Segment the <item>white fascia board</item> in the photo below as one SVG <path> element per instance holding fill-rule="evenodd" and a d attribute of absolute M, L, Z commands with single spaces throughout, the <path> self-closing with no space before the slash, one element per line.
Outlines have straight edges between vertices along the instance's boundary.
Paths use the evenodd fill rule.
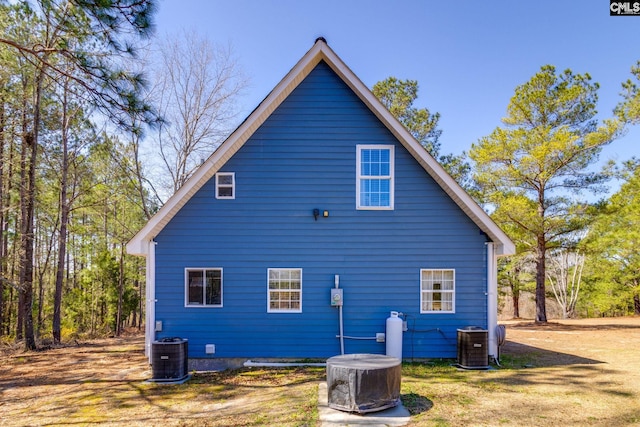
<path fill-rule="evenodd" d="M 228 161 L 286 98 L 323 58 L 320 54 L 325 43 L 318 41 L 314 45 L 248 117 L 196 171 L 192 177 L 175 193 L 168 200 L 161 208 L 133 238 L 128 243 L 126 247 L 129 254 L 147 256 L 147 243 L 155 237 L 199 189 Z"/>
<path fill-rule="evenodd" d="M 515 253 L 515 246 L 511 240 L 489 216 L 468 194 L 419 143 L 410 133 L 389 111 L 368 88 L 324 42 L 322 51 L 326 61 L 331 67 L 347 84 L 369 108 L 385 125 L 403 145 L 418 161 L 427 172 L 474 222 L 482 231 L 486 233 L 497 246 L 497 253 L 501 255 L 507 255 Z"/>
<path fill-rule="evenodd" d="M 197 170 L 191 178 L 178 190 L 131 240 L 127 245 L 128 254 L 146 256 L 146 243 L 155 237 L 186 203 L 239 149 L 321 60 L 325 61 L 384 124 L 454 201 L 498 246 L 498 253 L 506 255 L 515 253 L 515 246 L 508 237 L 442 167 L 415 139 L 406 129 L 386 108 L 324 41 L 318 39 L 314 45 L 289 72 L 247 118 Z"/>
<path fill-rule="evenodd" d="M 128 253 L 135 255 L 146 256 L 148 247 L 147 243 L 153 239 L 187 202 L 221 167 L 229 156 L 225 156 L 227 150 L 220 150 L 222 146 L 211 155 L 203 165 L 198 168 L 194 174 L 177 192 L 173 194 L 161 208 L 147 223 L 127 244 L 126 248 Z"/>
<path fill-rule="evenodd" d="M 140 239 L 135 239 L 136 235 L 126 245 L 126 250 L 128 254 L 133 255 L 147 257 L 148 253 L 145 242 L 147 242 Z"/>

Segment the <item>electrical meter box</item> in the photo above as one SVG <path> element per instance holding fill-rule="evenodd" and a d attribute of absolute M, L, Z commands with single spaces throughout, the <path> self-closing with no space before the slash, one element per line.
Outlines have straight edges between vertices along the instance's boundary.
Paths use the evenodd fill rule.
<path fill-rule="evenodd" d="M 331 306 L 342 306 L 343 304 L 343 289 L 339 289 L 333 288 L 331 290 Z"/>

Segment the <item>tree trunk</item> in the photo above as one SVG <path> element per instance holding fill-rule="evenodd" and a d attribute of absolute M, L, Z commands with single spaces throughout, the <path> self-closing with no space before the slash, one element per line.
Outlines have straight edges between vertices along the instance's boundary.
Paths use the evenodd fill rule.
<path fill-rule="evenodd" d="M 53 330 L 52 329 L 54 343 L 61 343 L 61 311 L 62 293 L 64 278 L 66 246 L 67 228 L 69 207 L 66 201 L 66 184 L 64 182 L 61 197 L 63 201 L 61 208 L 61 221 L 58 238 L 58 254 L 56 278 L 54 297 Z"/>
<path fill-rule="evenodd" d="M 11 319 L 13 318 L 14 298 L 14 288 L 10 286 L 9 291 L 9 296 L 7 306 L 6 319 L 5 334 L 10 336 L 11 332 Z"/>
<path fill-rule="evenodd" d="M 25 299 L 24 294 L 21 287 L 18 292 L 18 305 L 16 313 L 16 320 L 15 331 L 16 341 L 21 341 L 24 337 L 24 309 Z"/>
<path fill-rule="evenodd" d="M 535 293 L 536 309 L 536 323 L 547 323 L 546 308 L 546 291 L 545 287 L 546 273 L 546 254 L 545 221 L 546 216 L 545 199 L 545 193 L 544 186 L 541 184 L 538 190 L 537 210 L 539 223 L 539 230 L 537 230 L 536 261 L 536 289 Z"/>
<path fill-rule="evenodd" d="M 137 307 L 133 309 L 131 315 L 131 322 L 130 326 L 134 326 L 134 328 L 137 324 L 137 314 L 138 312 Z M 135 287 L 135 284 L 134 285 Z"/>
<path fill-rule="evenodd" d="M 34 262 L 33 258 L 34 252 L 34 219 L 35 209 L 37 153 L 39 129 L 42 86 L 45 74 L 44 69 L 40 68 L 37 72 L 35 90 L 35 99 L 33 107 L 33 114 L 32 131 L 26 134 L 24 138 L 25 146 L 23 150 L 30 149 L 30 156 L 28 164 L 28 172 L 27 185 L 24 191 L 24 197 L 21 201 L 22 222 L 21 227 L 21 249 L 20 254 L 22 258 L 20 273 L 21 294 L 23 298 L 22 305 L 24 328 L 25 347 L 28 351 L 37 349 L 34 334 L 32 309 L 33 301 L 33 272 Z"/>
<path fill-rule="evenodd" d="M 5 136 L 4 130 L 5 128 L 5 114 L 4 101 L 0 99 L 0 278 L 6 278 L 6 256 L 4 240 L 8 238 L 2 231 L 4 230 L 5 216 L 4 209 L 1 209 L 4 205 L 4 158 Z M 0 336 L 3 336 L 4 324 L 4 282 L 0 279 Z"/>
<path fill-rule="evenodd" d="M 124 244 L 121 245 L 119 268 L 118 296 L 118 301 L 116 323 L 116 336 L 120 336 L 122 329 L 122 325 L 123 321 L 122 317 L 123 307 L 124 280 Z"/>
<path fill-rule="evenodd" d="M 145 303 L 145 294 L 143 291 L 142 283 L 136 279 L 138 283 L 138 291 L 139 301 L 138 308 L 139 314 L 137 327 L 139 332 L 140 331 L 142 326 L 143 320 L 143 307 L 145 306 L 144 301 Z"/>
<path fill-rule="evenodd" d="M 37 151 L 36 146 L 37 144 L 33 132 L 26 135 L 24 142 L 25 159 L 24 170 L 21 171 L 26 185 L 21 203 L 22 220 L 21 227 L 20 252 L 21 260 L 19 273 L 20 291 L 20 308 L 22 324 L 20 328 L 24 332 L 25 346 L 26 350 L 35 350 L 36 346 L 34 333 L 32 308 L 33 306 L 33 274 L 34 232 L 35 188 L 35 167 Z M 29 160 L 27 163 L 26 159 L 27 151 L 30 151 Z"/>
<path fill-rule="evenodd" d="M 2 236 L 2 256 L 1 263 L 4 274 L 15 279 L 15 255 L 10 258 L 9 249 L 9 223 L 12 217 L 15 222 L 15 212 L 11 214 L 11 208 L 12 204 L 10 195 L 13 189 L 12 185 L 13 181 L 14 165 L 15 145 L 12 141 L 8 148 L 9 152 L 8 167 L 6 183 L 6 189 L 4 199 L 0 207 L 4 213 L 2 225 L 0 232 Z M 4 323 L 4 334 L 10 335 L 11 328 L 13 295 L 14 288 L 10 286 L 8 302 L 6 304 L 7 308 L 5 312 Z M 16 245 L 13 245 L 14 253 Z M 0 329 L 0 336 L 3 333 Z M 8 262 L 11 258 L 11 263 Z"/>
<path fill-rule="evenodd" d="M 535 319 L 536 323 L 547 323 L 546 306 L 546 291 L 545 287 L 546 271 L 546 243 L 543 236 L 538 236 L 536 252 L 536 290 L 535 294 L 536 300 L 536 317 Z"/>
<path fill-rule="evenodd" d="M 23 340 L 24 334 L 25 294 L 24 284 L 25 276 L 25 255 L 24 251 L 25 246 L 27 217 L 27 197 L 28 167 L 27 160 L 30 137 L 27 124 L 28 100 L 27 92 L 28 90 L 28 82 L 23 79 L 22 86 L 23 91 L 22 106 L 22 120 L 21 127 L 22 133 L 21 138 L 20 161 L 19 175 L 20 181 L 19 189 L 20 201 L 20 220 L 19 225 L 20 239 L 17 252 L 18 264 L 18 302 L 16 328 L 15 335 L 17 340 Z"/>
<path fill-rule="evenodd" d="M 519 292 L 513 292 L 512 290 L 512 295 L 513 313 L 513 317 L 516 318 L 520 318 L 519 307 Z"/>
<path fill-rule="evenodd" d="M 53 340 L 56 344 L 61 342 L 61 311 L 62 293 L 64 278 L 67 236 L 67 226 L 69 219 L 69 203 L 67 193 L 69 161 L 68 156 L 68 127 L 69 123 L 68 116 L 67 88 L 65 84 L 63 96 L 62 115 L 62 160 L 61 171 L 60 194 L 60 224 L 58 238 L 58 253 L 56 277 L 54 296 L 54 307 L 52 331 L 53 336 Z"/>
<path fill-rule="evenodd" d="M 640 315 L 640 293 L 635 293 L 634 296 L 634 314 L 636 315 Z"/>
<path fill-rule="evenodd" d="M 144 186 L 144 182 L 143 173 L 141 169 L 141 163 L 139 159 L 139 154 L 140 138 L 138 134 L 132 132 L 132 141 L 136 178 L 136 186 L 140 197 L 142 209 L 148 221 L 152 216 L 147 205 L 146 191 Z"/>
<path fill-rule="evenodd" d="M 44 291 L 44 274 L 46 270 L 46 266 L 42 269 L 42 273 L 37 275 L 39 279 L 38 282 L 38 298 L 37 305 L 38 309 L 37 320 L 35 330 L 35 336 L 40 338 L 43 327 Z"/>

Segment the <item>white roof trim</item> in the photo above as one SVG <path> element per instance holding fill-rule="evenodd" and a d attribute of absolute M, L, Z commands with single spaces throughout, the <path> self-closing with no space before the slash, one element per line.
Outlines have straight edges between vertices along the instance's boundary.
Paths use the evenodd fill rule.
<path fill-rule="evenodd" d="M 515 246 L 509 238 L 493 221 L 489 216 L 462 188 L 383 105 L 322 39 L 318 39 L 314 45 L 246 119 L 196 171 L 192 177 L 180 188 L 127 244 L 128 254 L 147 256 L 147 242 L 155 237 L 187 202 L 239 149 L 314 68 L 321 60 L 325 61 L 384 124 L 453 200 L 496 245 L 499 254 L 515 254 Z"/>

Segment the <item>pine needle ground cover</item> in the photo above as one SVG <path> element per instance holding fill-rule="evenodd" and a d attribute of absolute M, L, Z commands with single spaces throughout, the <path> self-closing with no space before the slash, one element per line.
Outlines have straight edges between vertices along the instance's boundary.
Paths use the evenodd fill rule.
<path fill-rule="evenodd" d="M 281 426 L 314 426 L 319 424 L 317 408 L 318 384 L 325 379 L 324 368 L 245 369 L 213 373 L 195 373 L 191 380 L 181 385 L 163 385 L 144 383 L 152 375 L 143 351 L 142 336 L 69 343 L 62 347 L 36 352 L 24 352 L 6 344 L 2 346 L 0 378 L 0 425 L 14 426 L 49 425 L 82 425 L 98 423 L 103 425 L 224 426 L 268 425 Z M 466 425 L 509 426 L 583 426 L 640 425 L 640 359 L 636 350 L 640 347 L 640 317 L 554 321 L 544 326 L 526 322 L 508 322 L 507 341 L 502 350 L 501 366 L 487 371 L 461 371 L 452 366 L 453 360 L 435 360 L 428 363 L 405 363 L 403 368 L 401 399 L 411 414 L 410 426 L 459 426 Z"/>

